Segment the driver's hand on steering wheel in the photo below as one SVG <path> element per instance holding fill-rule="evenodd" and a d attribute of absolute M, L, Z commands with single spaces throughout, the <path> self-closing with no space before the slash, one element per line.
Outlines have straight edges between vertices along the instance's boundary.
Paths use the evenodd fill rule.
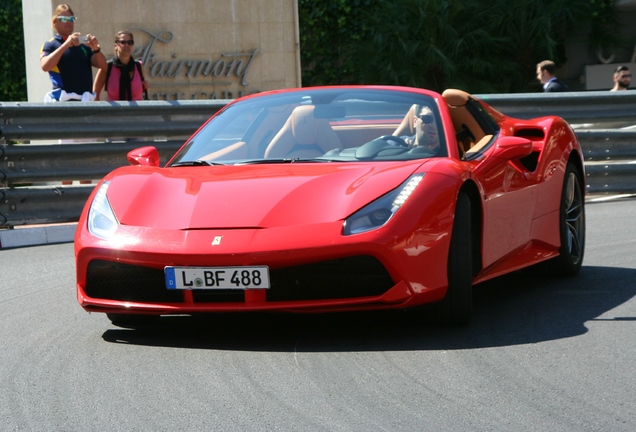
<path fill-rule="evenodd" d="M 387 144 L 391 146 L 402 147 L 410 147 L 411 145 L 411 140 L 406 137 L 401 137 L 393 135 L 384 135 L 380 137 L 377 139 L 383 140 Z"/>

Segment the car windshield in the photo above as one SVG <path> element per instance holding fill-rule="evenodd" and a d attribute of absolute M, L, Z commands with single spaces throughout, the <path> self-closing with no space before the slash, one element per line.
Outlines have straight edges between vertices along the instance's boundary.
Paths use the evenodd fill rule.
<path fill-rule="evenodd" d="M 354 88 L 333 89 L 329 88 L 274 93 L 238 101 L 228 106 L 194 135 L 173 159 L 170 166 L 266 163 L 386 161 L 411 160 L 448 155 L 437 105 L 432 97 L 425 94 L 391 90 Z"/>

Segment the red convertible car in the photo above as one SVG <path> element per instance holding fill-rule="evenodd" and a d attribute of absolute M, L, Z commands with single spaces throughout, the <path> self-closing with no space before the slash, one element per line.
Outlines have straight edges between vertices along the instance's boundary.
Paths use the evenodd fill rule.
<path fill-rule="evenodd" d="M 471 320 L 473 284 L 540 263 L 558 275 L 575 275 L 582 265 L 585 239 L 585 175 L 581 148 L 570 126 L 558 116 L 526 120 L 510 118 L 464 91 L 450 89 L 440 93 L 420 89 L 382 86 L 344 86 L 282 90 L 252 95 L 230 103 L 205 123 L 163 167 L 155 147 L 143 147 L 127 154 L 132 166 L 118 168 L 98 183 L 81 216 L 75 239 L 78 302 L 86 311 L 106 313 L 114 324 L 133 325 L 162 315 L 257 311 L 326 312 L 415 307 L 433 303 L 446 323 L 465 324 Z"/>

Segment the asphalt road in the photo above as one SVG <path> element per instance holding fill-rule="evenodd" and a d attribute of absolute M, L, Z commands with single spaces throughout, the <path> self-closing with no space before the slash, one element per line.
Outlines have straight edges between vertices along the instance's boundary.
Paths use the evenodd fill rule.
<path fill-rule="evenodd" d="M 556 280 L 522 272 L 476 287 L 475 321 L 468 328 L 449 328 L 418 322 L 401 313 L 372 313 L 304 316 L 268 315 L 217 316 L 209 318 L 166 317 L 155 331 L 134 331 L 113 327 L 103 314 L 87 314 L 75 303 L 73 245 L 67 244 L 0 250 L 0 431 L 197 431 L 202 430 L 373 431 L 636 431 L 636 238 L 636 200 L 587 205 L 588 237 L 585 265 L 577 278 Z"/>

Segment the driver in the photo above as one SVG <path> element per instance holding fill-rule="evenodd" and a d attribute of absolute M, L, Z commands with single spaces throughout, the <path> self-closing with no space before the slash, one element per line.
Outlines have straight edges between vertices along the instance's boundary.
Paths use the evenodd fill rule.
<path fill-rule="evenodd" d="M 400 136 L 410 147 L 423 146 L 435 154 L 439 149 L 439 143 L 437 126 L 435 121 L 435 117 L 430 107 L 419 105 L 415 105 L 413 120 L 415 135 L 411 136 Z"/>

